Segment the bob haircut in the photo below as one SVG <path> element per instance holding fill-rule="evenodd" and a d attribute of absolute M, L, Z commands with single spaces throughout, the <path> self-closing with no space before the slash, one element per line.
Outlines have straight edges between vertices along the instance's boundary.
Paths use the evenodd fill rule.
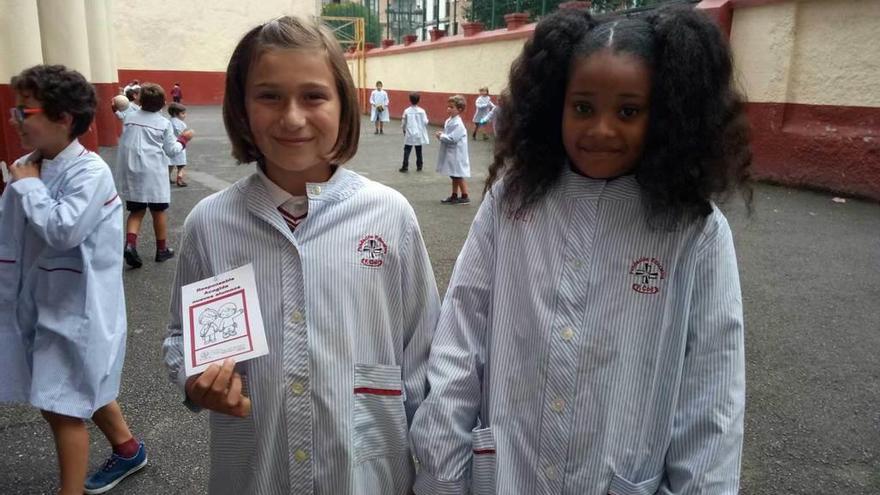
<path fill-rule="evenodd" d="M 360 118 L 355 87 L 341 48 L 330 30 L 322 25 L 289 16 L 282 16 L 252 29 L 244 35 L 236 47 L 228 65 L 223 106 L 223 118 L 226 131 L 232 145 L 232 156 L 240 163 L 263 162 L 263 157 L 255 142 L 248 120 L 245 99 L 247 78 L 252 66 L 264 52 L 275 49 L 296 49 L 319 50 L 325 53 L 336 83 L 336 89 L 341 102 L 341 111 L 338 137 L 330 153 L 330 161 L 335 164 L 342 164 L 353 157 L 358 148 Z"/>

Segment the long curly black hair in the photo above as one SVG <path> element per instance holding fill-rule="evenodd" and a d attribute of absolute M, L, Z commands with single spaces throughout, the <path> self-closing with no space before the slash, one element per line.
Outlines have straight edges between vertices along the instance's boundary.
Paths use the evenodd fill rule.
<path fill-rule="evenodd" d="M 555 185 L 568 165 L 562 139 L 563 104 L 572 64 L 602 49 L 631 54 L 645 61 L 652 70 L 652 87 L 648 126 L 642 155 L 633 172 L 642 189 L 648 216 L 655 220 L 685 221 L 706 216 L 711 212 L 711 200 L 724 198 L 739 187 L 750 206 L 751 192 L 747 185 L 751 160 L 743 101 L 732 83 L 732 60 L 728 44 L 711 19 L 690 8 L 673 7 L 660 9 L 639 17 L 614 16 L 595 18 L 583 11 L 563 9 L 543 19 L 510 69 L 509 84 L 502 97 L 505 103 L 500 113 L 493 161 L 486 184 L 486 192 L 499 179 L 504 178 L 503 202 L 512 214 L 522 212 L 535 204 Z"/>

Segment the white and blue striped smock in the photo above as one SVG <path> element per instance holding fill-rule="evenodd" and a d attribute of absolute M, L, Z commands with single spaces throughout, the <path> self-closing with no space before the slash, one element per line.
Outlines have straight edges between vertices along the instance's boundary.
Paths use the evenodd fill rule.
<path fill-rule="evenodd" d="M 482 203 L 454 271 L 432 345 L 429 373 L 430 393 L 416 414 L 411 432 L 415 453 L 421 465 L 416 485 L 416 494 L 461 494 L 472 484 L 473 493 L 603 495 L 736 494 L 739 480 L 744 408 L 744 364 L 742 304 L 734 246 L 727 221 L 717 208 L 706 218 L 675 231 L 652 229 L 646 222 L 639 186 L 631 175 L 608 181 L 590 179 L 566 170 L 559 182 L 530 212 L 513 219 L 499 202 L 500 187 Z"/>
<path fill-rule="evenodd" d="M 53 159 L 42 159 L 40 177 L 13 181 L 4 192 L 0 214 L 0 306 L 14 308 L 16 319 L 4 310 L 0 315 L 0 334 L 7 337 L 16 330 L 20 332 L 28 368 L 24 375 L 18 370 L 19 359 L 0 361 L 0 397 L 27 402 L 40 409 L 78 418 L 90 418 L 97 409 L 117 398 L 126 344 L 126 315 L 122 275 L 123 222 L 121 201 L 118 197 L 110 169 L 96 153 L 89 152 L 75 139 Z M 12 389 L 17 393 L 9 396 L 4 390 Z M 30 382 L 15 381 L 25 378 L 28 373 Z"/>
<path fill-rule="evenodd" d="M 121 196 L 127 201 L 146 203 L 170 203 L 170 190 L 168 170 L 169 158 L 180 153 L 185 149 L 185 145 L 178 141 L 173 129 L 171 121 L 158 113 L 144 110 L 139 110 L 125 116 L 124 127 L 117 150 L 117 172 Z"/>
<path fill-rule="evenodd" d="M 252 401 L 252 415 L 243 419 L 210 412 L 210 494 L 410 494 L 415 473 L 406 432 L 413 413 L 425 395 L 428 352 L 440 305 L 433 273 L 414 212 L 401 194 L 340 166 L 328 183 L 307 184 L 308 216 L 293 232 L 277 209 L 285 199 L 271 193 L 258 172 L 199 202 L 186 220 L 171 307 L 171 321 L 164 345 L 165 360 L 173 380 L 183 387 L 185 381 L 182 352 L 180 287 L 252 262 L 270 354 L 237 365 Z"/>
<path fill-rule="evenodd" d="M 186 123 L 182 120 L 176 117 L 171 117 L 170 120 L 175 138 L 179 138 L 182 133 L 187 129 Z M 170 166 L 185 165 L 187 164 L 187 156 L 185 148 L 182 151 L 168 158 L 169 164 Z"/>

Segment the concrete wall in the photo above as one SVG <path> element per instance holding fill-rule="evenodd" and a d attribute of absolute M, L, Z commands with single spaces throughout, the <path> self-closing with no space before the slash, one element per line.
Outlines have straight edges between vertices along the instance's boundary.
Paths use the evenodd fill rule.
<path fill-rule="evenodd" d="M 880 93 L 877 89 L 880 70 L 880 0 L 815 0 L 759 1 L 728 1 L 732 9 L 730 36 L 739 81 L 748 98 L 756 162 L 755 173 L 761 178 L 787 184 L 814 187 L 880 199 Z"/>
<path fill-rule="evenodd" d="M 245 32 L 254 26 L 282 15 L 290 14 L 308 17 L 319 14 L 315 0 L 247 0 L 204 2 L 187 2 L 176 0 L 152 0 L 148 2 L 131 2 L 116 0 L 114 4 L 113 17 L 117 66 L 123 70 L 202 71 L 225 71 L 232 50 Z"/>

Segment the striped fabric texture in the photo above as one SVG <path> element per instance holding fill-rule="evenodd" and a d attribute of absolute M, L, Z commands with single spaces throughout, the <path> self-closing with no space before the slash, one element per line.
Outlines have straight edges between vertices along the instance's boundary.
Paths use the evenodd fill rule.
<path fill-rule="evenodd" d="M 270 192 L 260 171 L 199 203 L 186 220 L 171 306 L 171 321 L 163 348 L 171 379 L 182 386 L 185 382 L 183 371 L 180 286 L 253 262 L 270 354 L 237 365 L 253 405 L 251 416 L 241 419 L 210 412 L 211 468 L 209 494 L 408 494 L 413 484 L 414 468 L 407 438 L 408 424 L 426 392 L 426 376 L 429 347 L 439 312 L 439 299 L 433 273 L 413 210 L 399 193 L 340 167 L 328 183 L 307 184 L 308 214 L 293 230 L 278 208 L 286 199 Z"/>
<path fill-rule="evenodd" d="M 460 494 L 464 493 L 606 495 L 737 494 L 739 480 L 745 394 L 742 301 L 731 229 L 717 208 L 708 217 L 674 230 L 650 227 L 647 222 L 638 184 L 631 175 L 608 181 L 590 179 L 567 171 L 546 197 L 526 214 L 510 215 L 499 200 L 504 185 L 497 185 L 479 210 L 453 273 L 432 346 L 429 373 L 430 393 L 417 412 L 410 434 L 420 468 L 415 489 L 418 494 Z"/>
<path fill-rule="evenodd" d="M 0 384 L 0 397 L 10 397 L 6 390 L 25 391 L 26 397 L 12 397 L 27 402 L 40 409 L 79 418 L 90 418 L 95 411 L 117 398 L 124 358 L 127 326 L 122 274 L 123 222 L 122 206 L 109 167 L 96 153 L 90 152 L 75 139 L 53 159 L 43 159 L 39 177 L 13 181 L 3 194 L 4 207 L 0 210 L 0 226 L 25 225 L 0 233 L 0 258 L 12 261 L 0 268 L 0 284 L 7 290 L 13 288 L 19 291 L 0 293 L 0 301 L 7 300 L 6 307 L 13 307 L 18 320 L 0 319 L 0 341 L 6 342 L 17 325 L 25 352 L 0 363 L 4 383 Z M 23 384 L 16 382 L 27 377 L 17 369 L 22 356 L 26 356 L 31 380 Z M 13 253 L 8 259 L 4 252 Z M 14 302 L 7 299 L 14 294 Z"/>

